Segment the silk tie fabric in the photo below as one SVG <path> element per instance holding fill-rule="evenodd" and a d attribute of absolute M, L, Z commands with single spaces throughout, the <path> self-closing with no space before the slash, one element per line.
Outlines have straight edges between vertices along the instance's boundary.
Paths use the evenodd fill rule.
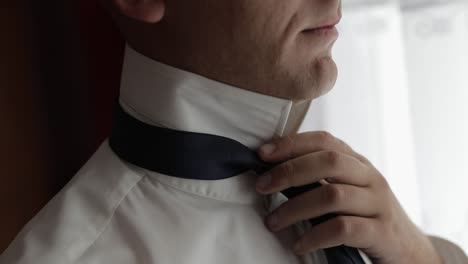
<path fill-rule="evenodd" d="M 259 174 L 269 170 L 278 164 L 268 164 L 259 159 L 256 153 L 235 140 L 220 136 L 174 130 L 149 125 L 134 118 L 125 112 L 117 102 L 114 117 L 114 124 L 109 143 L 111 148 L 121 159 L 143 168 L 170 176 L 188 179 L 209 180 L 220 180 L 236 176 L 246 171 L 253 170 Z M 342 246 L 324 249 L 329 264 L 365 264 L 356 248 Z M 309 185 L 291 188 L 281 192 L 289 199 L 308 191 L 321 186 L 318 182 Z M 310 220 L 313 227 L 335 216 L 332 213 Z"/>

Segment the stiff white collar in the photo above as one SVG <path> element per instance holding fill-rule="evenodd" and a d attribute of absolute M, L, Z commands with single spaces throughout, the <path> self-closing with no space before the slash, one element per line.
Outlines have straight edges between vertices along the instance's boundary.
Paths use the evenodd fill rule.
<path fill-rule="evenodd" d="M 160 63 L 141 54 L 127 46 L 124 62 L 121 85 L 120 102 L 123 108 L 130 114 L 141 121 L 154 125 L 178 130 L 203 133 L 223 136 L 236 140 L 254 150 L 275 137 L 282 136 L 288 129 L 292 132 L 297 125 L 301 121 L 310 103 L 298 104 L 291 101 L 261 94 L 230 86 L 213 80 Z M 152 179 L 181 190 L 214 199 L 235 202 L 249 203 L 259 199 L 255 191 L 255 178 L 250 172 L 224 180 L 210 181 L 190 180 L 171 177 L 148 171 Z"/>
<path fill-rule="evenodd" d="M 289 116 L 296 104 L 291 101 L 238 88 L 208 79 L 204 77 L 163 64 L 149 58 L 139 53 L 127 46 L 123 69 L 120 96 L 120 101 L 124 108 L 140 120 L 155 125 L 180 130 L 218 135 L 234 139 L 253 149 L 258 147 L 275 137 L 284 135 Z M 307 109 L 303 109 L 299 114 L 301 120 Z"/>

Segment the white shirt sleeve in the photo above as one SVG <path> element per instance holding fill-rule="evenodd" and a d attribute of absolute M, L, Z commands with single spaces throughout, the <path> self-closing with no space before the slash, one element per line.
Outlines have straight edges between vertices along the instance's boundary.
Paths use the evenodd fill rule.
<path fill-rule="evenodd" d="M 434 246 L 436 250 L 443 260 L 445 264 L 468 264 L 468 259 L 466 255 L 462 249 L 453 243 L 447 240 L 438 237 L 430 236 L 429 237 Z"/>

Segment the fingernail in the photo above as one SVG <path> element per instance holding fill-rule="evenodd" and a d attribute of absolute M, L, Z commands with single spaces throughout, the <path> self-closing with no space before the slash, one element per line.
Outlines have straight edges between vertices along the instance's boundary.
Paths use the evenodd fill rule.
<path fill-rule="evenodd" d="M 267 219 L 267 224 L 270 229 L 275 230 L 276 230 L 278 223 L 278 219 L 277 215 L 273 214 L 274 215 L 270 215 Z"/>
<path fill-rule="evenodd" d="M 266 190 L 269 186 L 271 183 L 271 175 L 270 173 L 266 173 L 258 179 L 257 184 L 257 189 L 262 190 Z"/>
<path fill-rule="evenodd" d="M 270 144 L 263 145 L 260 149 L 260 152 L 266 155 L 270 155 L 276 150 L 276 146 L 275 145 L 270 143 Z"/>
<path fill-rule="evenodd" d="M 329 183 L 335 183 L 333 178 L 326 178 L 325 180 Z"/>

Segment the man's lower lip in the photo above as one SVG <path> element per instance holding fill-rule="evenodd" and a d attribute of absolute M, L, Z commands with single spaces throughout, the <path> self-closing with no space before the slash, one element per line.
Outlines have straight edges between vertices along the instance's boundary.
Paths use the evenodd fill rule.
<path fill-rule="evenodd" d="M 338 32 L 335 26 L 326 26 L 328 27 L 323 27 L 314 29 L 304 30 L 303 33 L 316 35 L 318 36 L 322 35 L 320 36 L 334 35 L 338 33 Z"/>

